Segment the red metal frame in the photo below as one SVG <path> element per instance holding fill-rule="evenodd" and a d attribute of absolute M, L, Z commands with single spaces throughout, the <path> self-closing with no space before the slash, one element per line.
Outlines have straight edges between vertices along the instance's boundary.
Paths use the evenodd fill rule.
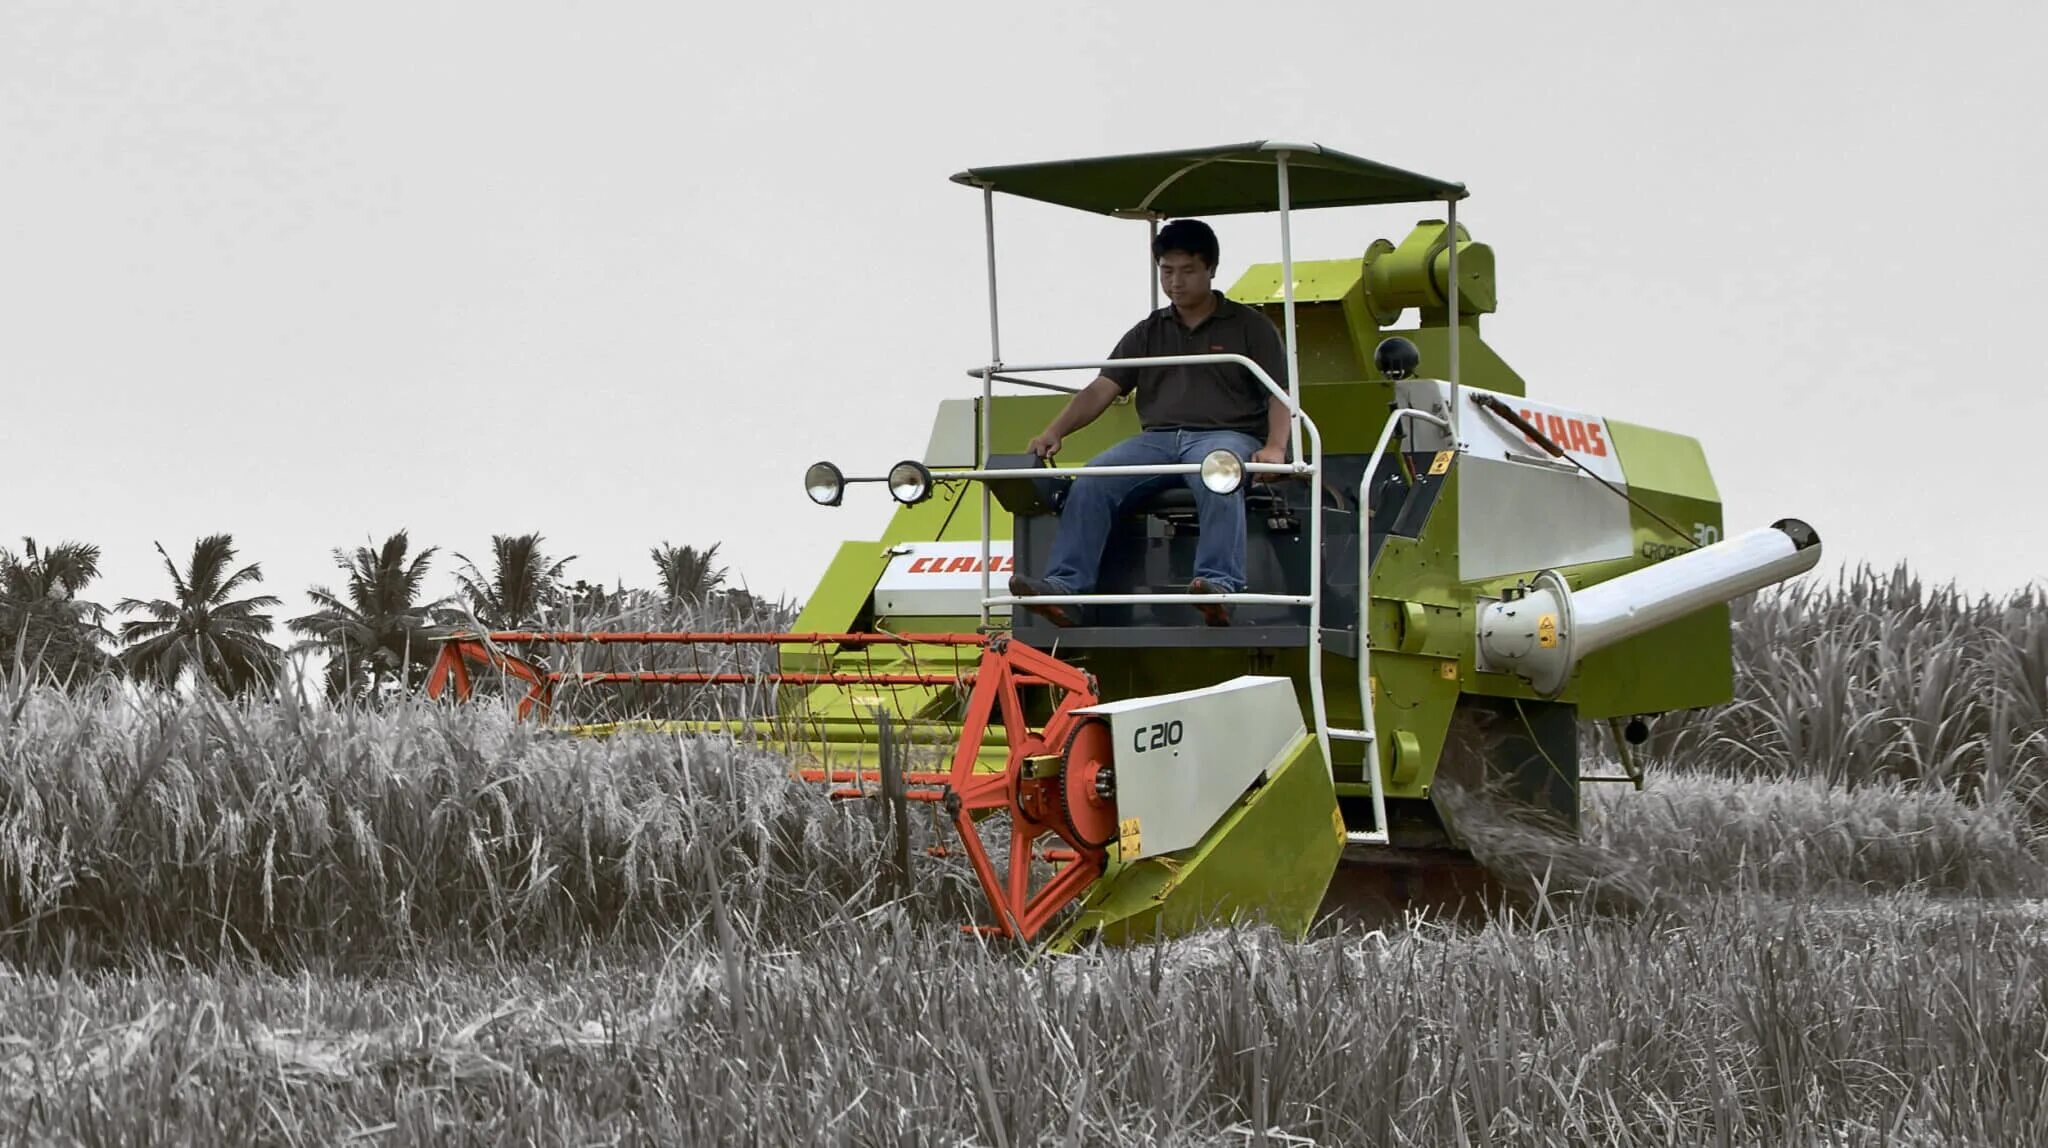
<path fill-rule="evenodd" d="M 1029 777 L 1030 760 L 1059 752 L 1078 719 L 1073 711 L 1096 704 L 1096 685 L 1091 675 L 1021 643 L 1001 636 L 991 638 L 984 651 L 951 770 L 945 807 L 954 819 L 963 844 L 998 920 L 991 932 L 1028 941 L 1105 870 L 1106 848 L 1086 844 L 1067 826 L 1058 811 L 1058 777 Z M 1008 811 L 1011 826 L 1007 874 L 1000 880 L 980 835 L 975 814 Z M 1017 689 L 1026 675 L 1063 692 L 1049 719 L 1039 731 L 1030 730 Z M 977 770 L 981 738 L 991 719 L 999 716 L 1008 747 L 1008 762 L 1001 774 Z M 1057 853 L 1073 855 L 1040 889 L 1031 889 L 1031 867 L 1036 839 L 1048 833 L 1066 843 L 1067 850 L 1046 850 L 1045 859 L 1058 861 Z"/>
<path fill-rule="evenodd" d="M 986 635 L 954 633 L 903 634 L 861 633 L 669 632 L 552 632 L 506 631 L 486 635 L 458 634 L 446 640 L 428 675 L 427 696 L 438 700 L 452 685 L 457 701 L 469 701 L 474 687 L 467 663 L 493 667 L 529 684 L 516 712 L 521 719 L 551 710 L 555 684 L 570 678 L 586 684 L 621 684 L 626 683 L 723 685 L 757 684 L 871 686 L 967 685 L 974 677 L 956 672 L 822 672 L 791 671 L 731 672 L 667 671 L 611 671 L 572 673 L 545 670 L 499 647 L 552 644 L 809 645 L 823 648 L 837 646 L 984 646 Z"/>
<path fill-rule="evenodd" d="M 469 664 L 492 666 L 530 686 L 516 711 L 521 719 L 550 708 L 555 684 L 570 677 L 587 683 L 917 685 L 971 685 L 963 724 L 948 772 L 905 772 L 908 800 L 941 804 L 953 822 L 997 921 L 985 931 L 1021 940 L 1031 939 L 1105 871 L 1107 847 L 1080 839 L 1061 812 L 1058 776 L 1033 777 L 1032 759 L 1058 755 L 1081 719 L 1074 712 L 1098 701 L 1093 676 L 1005 635 L 836 633 L 590 633 L 510 631 L 482 635 L 460 634 L 446 641 L 428 676 L 427 694 L 438 699 L 452 686 L 458 700 L 468 700 L 473 688 Z M 676 643 L 709 645 L 926 646 L 981 646 L 981 659 L 971 672 L 586 672 L 546 671 L 500 647 L 550 643 Z M 881 781 L 878 769 L 804 768 L 797 772 L 807 781 L 854 784 L 831 792 L 834 799 L 868 796 L 864 783 Z M 1008 872 L 999 875 L 981 834 L 981 823 L 999 812 L 1009 814 Z M 1042 685 L 1058 692 L 1051 716 L 1039 731 L 1030 728 L 1019 690 Z M 984 736 L 993 720 L 1002 729 L 1008 755 L 1000 773 L 979 768 Z M 1033 889 L 1031 868 L 1035 859 L 1059 866 L 1051 878 Z M 1065 847 L 1040 847 L 1040 837 L 1055 836 Z"/>
<path fill-rule="evenodd" d="M 856 646 L 885 645 L 983 646 L 987 636 L 976 633 L 938 633 L 904 634 L 873 632 L 685 632 L 576 632 L 506 631 L 487 634 L 488 640 L 499 645 L 592 643 L 743 645 L 747 644 Z M 460 634 L 455 637 L 475 639 L 475 635 Z"/>

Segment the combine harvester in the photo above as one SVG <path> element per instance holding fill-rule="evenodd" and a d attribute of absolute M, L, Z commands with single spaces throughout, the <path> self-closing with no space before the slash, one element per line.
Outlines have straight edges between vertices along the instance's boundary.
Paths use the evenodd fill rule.
<path fill-rule="evenodd" d="M 469 695 L 471 663 L 499 668 L 529 683 L 521 712 L 547 713 L 560 683 L 775 684 L 780 702 L 768 724 L 708 723 L 773 736 L 810 777 L 849 797 L 885 790 L 939 807 L 955 829 L 993 908 L 987 931 L 1020 939 L 1125 941 L 1181 933 L 1221 919 L 1257 917 L 1298 935 L 1355 872 L 1438 874 L 1472 866 L 1446 798 L 1451 786 L 1503 796 L 1575 835 L 1583 781 L 1642 781 L 1632 754 L 1655 714 L 1725 703 L 1732 695 L 1728 601 L 1813 568 L 1822 552 L 1816 532 L 1794 518 L 1724 539 L 1718 491 L 1694 439 L 1526 397 L 1523 379 L 1480 338 L 1480 316 L 1495 310 L 1493 254 L 1456 223 L 1465 188 L 1310 144 L 1259 142 L 1206 149 L 974 169 L 953 178 L 982 192 L 987 223 L 990 360 L 968 372 L 978 393 L 940 401 L 925 454 L 870 478 L 819 462 L 804 477 L 812 502 L 837 507 L 852 485 L 879 482 L 901 504 L 883 538 L 843 543 L 790 634 L 505 634 L 458 636 L 445 647 L 430 689 Z M 1237 355 L 1189 356 L 1243 364 L 1293 413 L 1293 462 L 1250 464 L 1222 451 L 1199 464 L 1141 468 L 1249 499 L 1248 592 L 1223 596 L 1235 624 L 1207 626 L 1189 594 L 1196 530 L 1191 489 L 1176 486 L 1131 514 L 1108 546 L 1101 593 L 1031 600 L 1080 610 L 1080 625 L 1057 629 L 1001 590 L 1010 573 L 1044 570 L 1064 485 L 1082 469 L 1044 466 L 1025 449 L 1076 388 L 1047 379 L 1117 365 L 1105 360 L 1006 362 L 999 342 L 993 205 L 999 192 L 1153 225 L 1169 218 L 1276 212 L 1280 261 L 1251 267 L 1226 294 L 1270 313 L 1286 337 L 1288 377 L 1277 380 Z M 547 671 L 512 650 L 565 643 L 775 647 L 771 670 Z M 1359 257 L 1296 263 L 1289 225 L 1294 210 L 1440 202 L 1399 244 L 1377 239 Z M 1140 429 L 1128 403 L 1066 440 L 1061 463 L 1086 458 Z M 1594 778 L 1580 773 L 1580 723 L 1606 723 L 1624 775 Z M 1415 326 L 1388 331 L 1412 309 Z"/>

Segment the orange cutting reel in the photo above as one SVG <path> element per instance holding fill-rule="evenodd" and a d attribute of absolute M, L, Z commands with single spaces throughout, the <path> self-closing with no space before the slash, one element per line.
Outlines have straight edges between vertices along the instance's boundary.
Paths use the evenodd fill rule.
<path fill-rule="evenodd" d="M 1103 873 L 1117 828 L 1109 729 L 1102 720 L 1075 713 L 1098 702 L 1093 676 L 1003 634 L 641 633 L 501 632 L 449 638 L 429 673 L 428 695 L 438 699 L 452 687 L 458 701 L 470 698 L 474 686 L 469 664 L 491 666 L 528 685 L 517 709 L 521 718 L 550 712 L 555 685 L 568 678 L 587 683 L 836 685 L 841 686 L 972 685 L 949 772 L 905 772 L 906 799 L 939 804 L 953 822 L 996 919 L 983 931 L 1028 941 Z M 982 654 L 974 672 L 761 671 L 757 672 L 567 672 L 545 670 L 503 648 L 549 643 L 857 646 L 982 646 Z M 878 769 L 807 768 L 797 771 L 805 780 L 860 783 L 879 780 Z M 1009 837 L 1001 875 L 981 828 L 998 813 L 1009 814 Z M 1054 691 L 1050 715 L 1041 729 L 1032 729 L 1020 690 L 1038 687 Z M 983 739 L 992 723 L 1002 730 L 1007 752 L 1001 771 L 980 767 Z M 1034 862 L 1053 865 L 1053 875 L 1034 886 Z M 869 790 L 835 789 L 833 797 L 863 796 Z"/>

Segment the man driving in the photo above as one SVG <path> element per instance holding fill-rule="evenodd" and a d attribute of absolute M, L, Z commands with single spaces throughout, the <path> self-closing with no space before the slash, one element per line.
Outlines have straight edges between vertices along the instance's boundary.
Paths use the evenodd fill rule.
<path fill-rule="evenodd" d="M 1088 467 L 1195 463 L 1222 447 L 1251 462 L 1284 463 L 1290 434 L 1290 412 L 1242 364 L 1210 364 L 1108 368 L 1076 395 L 1029 445 L 1031 452 L 1050 461 L 1066 436 L 1092 423 L 1121 395 L 1134 392 L 1142 431 L 1093 457 Z M 1200 529 L 1190 594 L 1236 593 L 1245 586 L 1246 510 L 1243 489 L 1223 496 L 1210 491 L 1196 474 L 1153 476 L 1084 476 L 1076 479 L 1064 503 L 1044 577 L 1012 576 L 1009 590 L 1017 597 L 1092 593 L 1097 585 L 1100 562 L 1113 524 L 1127 509 L 1173 483 L 1184 483 L 1194 492 Z M 1276 326 L 1259 311 L 1230 300 L 1211 286 L 1220 255 L 1217 237 L 1205 222 L 1183 219 L 1163 226 L 1151 247 L 1163 295 L 1171 302 L 1137 323 L 1116 345 L 1110 359 L 1230 353 L 1246 356 L 1278 382 L 1286 379 L 1284 342 Z M 1058 604 L 1025 604 L 1060 627 L 1075 624 L 1075 612 Z M 1217 602 L 1198 602 L 1197 607 L 1210 625 L 1228 625 L 1228 606 Z"/>

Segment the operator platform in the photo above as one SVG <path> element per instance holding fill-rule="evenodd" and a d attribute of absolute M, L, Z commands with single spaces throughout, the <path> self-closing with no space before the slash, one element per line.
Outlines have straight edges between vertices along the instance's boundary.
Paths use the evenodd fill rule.
<path fill-rule="evenodd" d="M 1028 445 L 1032 456 L 1054 462 L 1066 436 L 1093 423 L 1120 396 L 1135 394 L 1142 431 L 1093 457 L 1091 468 L 1200 462 L 1215 451 L 1228 451 L 1238 459 L 1270 464 L 1286 461 L 1291 420 L 1287 404 L 1275 401 L 1251 372 L 1233 362 L 1104 367 Z M 1198 532 L 1189 595 L 1230 595 L 1246 589 L 1246 501 L 1242 489 L 1218 494 L 1198 474 L 1082 476 L 1067 491 L 1043 577 L 1014 572 L 1008 586 L 1018 598 L 1095 592 L 1106 545 L 1118 519 L 1167 492 L 1184 489 L 1190 494 Z M 1276 379 L 1287 376 L 1285 345 L 1279 329 L 1263 313 L 1227 298 L 1212 285 L 1221 252 L 1213 229 L 1197 219 L 1168 222 L 1151 244 L 1161 291 L 1170 302 L 1131 327 L 1108 356 L 1114 360 L 1221 354 L 1248 356 Z M 1077 607 L 1025 604 L 1060 628 L 1078 622 Z M 1228 625 L 1230 606 L 1207 598 L 1194 604 L 1209 625 Z"/>

